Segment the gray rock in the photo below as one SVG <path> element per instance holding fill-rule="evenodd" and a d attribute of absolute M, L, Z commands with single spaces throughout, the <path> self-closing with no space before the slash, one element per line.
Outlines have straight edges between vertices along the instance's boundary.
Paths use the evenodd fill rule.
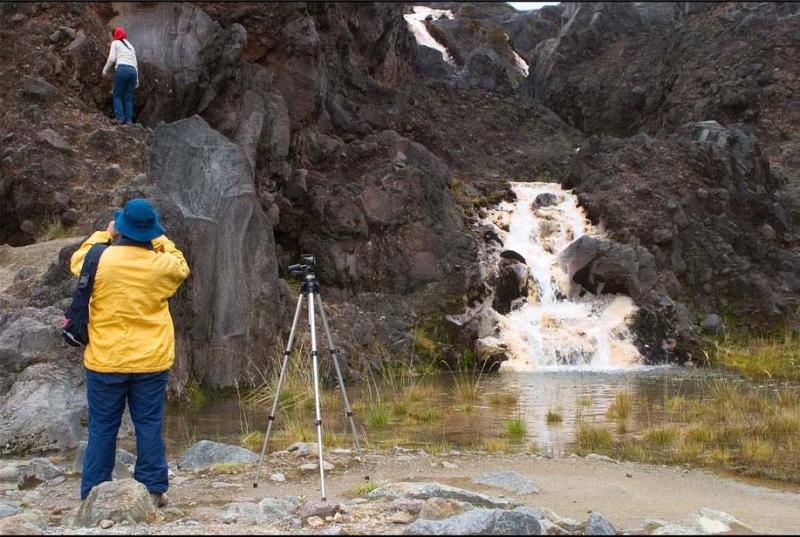
<path fill-rule="evenodd" d="M 47 520 L 44 514 L 37 509 L 28 511 L 2 518 L 0 518 L 0 535 L 41 535 L 47 526 Z"/>
<path fill-rule="evenodd" d="M 270 519 L 279 518 L 283 518 L 291 516 L 297 511 L 297 503 L 288 499 L 268 498 L 263 499 L 258 505 L 259 511 L 261 515 Z"/>
<path fill-rule="evenodd" d="M 15 490 L 19 489 L 19 468 L 17 464 L 10 464 L 0 468 L 0 491 Z"/>
<path fill-rule="evenodd" d="M 425 500 L 411 499 L 407 499 L 401 498 L 393 501 L 390 505 L 389 510 L 392 511 L 405 511 L 410 513 L 415 514 L 419 513 L 422 507 L 425 503 Z"/>
<path fill-rule="evenodd" d="M 419 518 L 429 520 L 440 520 L 450 518 L 457 515 L 474 508 L 471 504 L 457 500 L 438 498 L 428 498 L 423 504 L 419 510 Z"/>
<path fill-rule="evenodd" d="M 136 456 L 125 450 L 118 448 L 116 452 L 115 465 L 111 475 L 115 479 L 121 479 L 130 478 L 132 475 L 129 467 L 134 464 L 136 460 Z M 83 467 L 83 463 L 87 445 L 87 441 L 82 441 L 78 444 L 72 466 L 70 469 L 72 473 L 81 474 Z"/>
<path fill-rule="evenodd" d="M 473 482 L 505 489 L 505 490 L 522 494 L 537 494 L 540 492 L 537 486 L 527 476 L 514 471 L 503 470 L 484 473 L 480 476 L 473 478 Z"/>
<path fill-rule="evenodd" d="M 561 201 L 560 197 L 555 194 L 551 193 L 544 193 L 537 195 L 534 201 L 535 208 L 548 207 L 560 203 Z"/>
<path fill-rule="evenodd" d="M 12 313 L 0 319 L 0 360 L 4 365 L 6 374 L 10 371 L 19 372 L 32 364 L 59 360 L 66 355 L 62 339 L 60 335 L 60 324 L 63 320 L 63 313 L 54 307 L 40 308 L 29 307 Z"/>
<path fill-rule="evenodd" d="M 252 171 L 245 155 L 239 147 L 214 130 L 199 115 L 175 123 L 159 125 L 154 131 L 149 176 L 157 187 L 154 201 L 161 211 L 165 225 L 184 252 L 193 273 L 187 287 L 170 306 L 176 326 L 178 363 L 188 364 L 178 374 L 188 375 L 189 369 L 203 383 L 214 386 L 231 386 L 237 382 L 254 379 L 260 366 L 266 365 L 267 356 L 262 351 L 275 345 L 282 326 L 283 288 L 279 283 L 274 240 L 271 227 L 256 195 Z M 209 254 L 209 244 L 217 245 Z"/>
<path fill-rule="evenodd" d="M 514 502 L 510 500 L 491 497 L 487 495 L 434 482 L 399 482 L 385 485 L 370 492 L 367 496 L 374 499 L 383 498 L 422 499 L 436 498 L 451 499 L 466 502 L 478 507 L 499 508 L 506 508 L 514 506 Z"/>
<path fill-rule="evenodd" d="M 286 478 L 284 474 L 279 472 L 270 475 L 270 479 L 273 481 L 278 482 L 285 482 Z"/>
<path fill-rule="evenodd" d="M 592 512 L 585 523 L 585 534 L 590 535 L 616 535 L 616 530 L 612 524 L 601 514 L 597 512 Z"/>
<path fill-rule="evenodd" d="M 332 516 L 340 509 L 340 505 L 337 503 L 318 502 L 316 503 L 310 504 L 303 506 L 298 515 L 303 520 L 316 516 L 324 519 L 325 517 Z"/>
<path fill-rule="evenodd" d="M 14 515 L 18 514 L 20 512 L 20 508 L 18 506 L 8 503 L 4 502 L 0 502 L 0 518 L 5 518 Z"/>
<path fill-rule="evenodd" d="M 23 75 L 22 84 L 22 95 L 35 100 L 44 101 L 52 101 L 56 96 L 58 91 L 55 87 L 44 80 L 39 78 L 34 78 L 27 75 Z"/>
<path fill-rule="evenodd" d="M 585 460 L 592 462 L 605 462 L 609 463 L 618 464 L 619 461 L 607 456 L 598 454 L 591 453 L 585 456 Z"/>
<path fill-rule="evenodd" d="M 117 523 L 151 523 L 158 519 L 157 511 L 145 486 L 137 481 L 130 479 L 111 481 L 102 483 L 93 488 L 88 497 L 81 503 L 75 518 L 75 525 L 79 527 L 94 527 L 102 520 L 111 520 Z"/>
<path fill-rule="evenodd" d="M 57 477 L 63 476 L 63 471 L 45 458 L 34 458 L 27 464 L 21 467 L 19 473 L 19 488 L 24 489 L 33 488 L 44 482 L 48 481 Z"/>
<path fill-rule="evenodd" d="M 17 377 L 11 389 L 3 399 L 0 408 L 0 449 L 4 453 L 24 453 L 71 449 L 76 447 L 83 434 L 81 419 L 87 412 L 86 394 L 83 385 L 82 367 L 78 364 L 65 360 L 60 362 L 35 364 L 28 367 Z"/>
<path fill-rule="evenodd" d="M 72 146 L 60 135 L 52 129 L 45 129 L 37 133 L 38 139 L 43 142 L 60 151 L 68 153 L 74 152 Z"/>
<path fill-rule="evenodd" d="M 318 453 L 318 447 L 316 443 L 308 442 L 296 442 L 288 447 L 287 451 L 293 454 L 294 456 L 299 457 L 316 456 Z"/>
<path fill-rule="evenodd" d="M 527 513 L 497 509 L 475 509 L 447 519 L 436 521 L 420 519 L 411 524 L 403 534 L 409 535 L 542 535 L 542 528 L 537 518 Z"/>
<path fill-rule="evenodd" d="M 177 460 L 177 467 L 182 470 L 200 470 L 214 467 L 223 464 L 249 464 L 258 461 L 258 455 L 246 449 L 237 446 L 219 443 L 206 440 L 202 440 L 186 450 L 182 456 Z"/>
<path fill-rule="evenodd" d="M 701 324 L 702 329 L 707 332 L 717 334 L 723 332 L 723 324 L 721 318 L 716 314 L 711 313 L 705 316 Z"/>
<path fill-rule="evenodd" d="M 236 523 L 245 524 L 256 524 L 261 522 L 261 517 L 258 504 L 251 502 L 234 502 L 225 506 L 222 510 L 220 518 L 223 523 L 230 524 Z"/>

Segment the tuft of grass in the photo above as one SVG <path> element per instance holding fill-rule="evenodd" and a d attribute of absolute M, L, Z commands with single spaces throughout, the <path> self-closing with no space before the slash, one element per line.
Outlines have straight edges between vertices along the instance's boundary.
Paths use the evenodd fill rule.
<path fill-rule="evenodd" d="M 773 456 L 775 451 L 773 444 L 765 440 L 758 438 L 744 439 L 741 444 L 741 458 L 747 463 L 757 465 L 762 465 L 769 462 Z"/>
<path fill-rule="evenodd" d="M 67 230 L 58 216 L 52 214 L 43 224 L 42 228 L 35 238 L 35 242 L 42 242 L 64 238 L 68 236 Z"/>
<path fill-rule="evenodd" d="M 545 420 L 548 425 L 553 425 L 560 424 L 563 419 L 559 409 L 552 409 L 547 411 Z"/>
<path fill-rule="evenodd" d="M 372 429 L 382 429 L 388 426 L 390 420 L 389 409 L 383 403 L 370 408 L 367 414 L 367 422 Z"/>
<path fill-rule="evenodd" d="M 613 441 L 613 436 L 611 431 L 604 426 L 581 421 L 578 424 L 576 431 L 576 441 L 579 449 L 584 454 L 593 452 L 596 453 L 606 452 L 612 447 Z"/>
<path fill-rule="evenodd" d="M 452 444 L 444 440 L 426 446 L 426 451 L 431 454 L 436 455 L 449 453 L 453 448 Z"/>
<path fill-rule="evenodd" d="M 402 417 L 408 414 L 409 410 L 409 404 L 402 400 L 395 400 L 392 405 L 392 412 L 395 416 Z"/>
<path fill-rule="evenodd" d="M 706 424 L 700 423 L 691 426 L 686 432 L 686 440 L 692 442 L 708 444 L 714 440 L 714 430 Z"/>
<path fill-rule="evenodd" d="M 521 417 L 504 420 L 505 435 L 513 441 L 518 442 L 522 440 L 527 433 L 527 426 Z"/>
<path fill-rule="evenodd" d="M 213 467 L 213 472 L 220 474 L 234 474 L 242 472 L 246 467 L 246 465 L 242 463 L 223 463 Z"/>
<path fill-rule="evenodd" d="M 333 448 L 344 447 L 349 445 L 350 439 L 346 434 L 339 433 L 326 430 L 323 430 L 323 445 L 327 448 Z"/>
<path fill-rule="evenodd" d="M 311 428 L 305 421 L 298 418 L 291 418 L 286 420 L 283 430 L 284 437 L 289 442 L 307 442 L 312 440 L 314 436 L 314 432 Z"/>
<path fill-rule="evenodd" d="M 243 433 L 240 436 L 240 444 L 247 449 L 255 452 L 259 452 L 262 448 L 265 435 L 263 432 L 259 431 L 251 431 L 253 432 Z"/>
<path fill-rule="evenodd" d="M 616 394 L 607 411 L 607 415 L 609 419 L 620 420 L 625 420 L 630 417 L 632 410 L 632 395 L 626 390 Z"/>
<path fill-rule="evenodd" d="M 517 405 L 519 397 L 516 392 L 506 391 L 508 392 L 494 392 L 488 395 L 488 402 L 491 407 L 496 408 L 505 408 L 514 407 Z"/>
<path fill-rule="evenodd" d="M 196 381 L 192 380 L 187 384 L 186 391 L 186 401 L 189 406 L 195 409 L 200 409 L 204 407 L 208 400 L 208 394 L 207 389 Z"/>
<path fill-rule="evenodd" d="M 483 445 L 483 449 L 489 453 L 511 453 L 515 451 L 514 447 L 511 442 L 507 439 L 503 438 L 502 439 L 496 438 L 489 438 L 484 441 Z"/>
<path fill-rule="evenodd" d="M 666 448 L 674 445 L 680 436 L 680 433 L 677 427 L 671 426 L 667 426 L 665 427 L 658 427 L 647 430 L 644 435 L 645 442 L 650 446 L 654 448 Z"/>
<path fill-rule="evenodd" d="M 432 407 L 428 407 L 420 412 L 414 411 L 409 413 L 409 417 L 413 423 L 420 422 L 433 422 L 441 420 L 442 416 L 440 410 L 436 408 Z"/>
<path fill-rule="evenodd" d="M 358 497 L 362 497 L 367 495 L 381 486 L 378 482 L 368 481 L 366 482 L 360 482 L 352 486 L 351 491 L 350 491 L 352 495 Z"/>

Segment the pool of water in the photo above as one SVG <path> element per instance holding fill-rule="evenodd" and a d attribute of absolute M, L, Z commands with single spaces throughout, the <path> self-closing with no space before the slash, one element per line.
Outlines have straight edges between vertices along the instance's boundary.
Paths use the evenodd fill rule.
<path fill-rule="evenodd" d="M 507 421 L 522 420 L 525 430 L 513 443 L 557 455 L 573 451 L 577 421 L 581 419 L 599 423 L 616 423 L 607 413 L 620 392 L 629 395 L 630 415 L 625 421 L 627 430 L 632 432 L 669 421 L 669 401 L 677 396 L 697 400 L 708 396 L 710 384 L 722 378 L 745 385 L 748 390 L 774 390 L 783 384 L 777 382 L 748 380 L 719 370 L 663 366 L 608 370 L 558 369 L 535 372 L 504 371 L 479 378 L 479 396 L 473 400 L 457 396 L 453 375 L 442 375 L 406 383 L 403 387 L 352 385 L 348 389 L 363 435 L 372 447 L 389 447 L 396 445 L 460 449 L 485 447 L 489 440 L 508 438 Z M 265 431 L 269 409 L 268 404 L 248 405 L 239 396 L 213 397 L 200 407 L 172 403 L 167 413 L 165 437 L 169 451 L 174 454 L 201 438 L 238 444 L 248 431 Z M 313 441 L 313 401 L 309 396 L 305 401 L 279 413 L 276 422 L 276 449 L 296 439 L 296 430 L 301 427 Z M 323 429 L 338 436 L 340 443 L 350 443 L 339 392 L 325 389 L 322 399 Z M 384 409 L 384 419 L 374 416 L 376 406 Z M 561 419 L 547 419 L 548 413 Z"/>

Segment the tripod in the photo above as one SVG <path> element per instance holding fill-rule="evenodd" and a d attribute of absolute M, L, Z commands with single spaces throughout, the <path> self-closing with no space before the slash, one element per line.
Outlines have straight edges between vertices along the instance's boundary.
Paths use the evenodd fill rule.
<path fill-rule="evenodd" d="M 309 265 L 295 265 L 291 267 L 293 276 L 302 276 L 300 291 L 287 345 L 284 354 L 280 374 L 274 396 L 270 415 L 253 486 L 257 488 L 273 424 L 275 420 L 282 385 L 293 346 L 304 297 L 308 299 L 308 322 L 311 340 L 311 352 L 315 398 L 315 408 L 320 477 L 321 501 L 326 502 L 324 474 L 322 431 L 318 369 L 318 357 L 314 308 L 316 299 L 328 343 L 328 351 L 332 359 L 356 449 L 364 471 L 364 480 L 369 481 L 366 465 L 359 439 L 354 416 L 345 387 L 337 355 L 340 351 L 333 342 L 322 300 L 319 294 L 320 286 L 313 271 L 313 257 Z"/>

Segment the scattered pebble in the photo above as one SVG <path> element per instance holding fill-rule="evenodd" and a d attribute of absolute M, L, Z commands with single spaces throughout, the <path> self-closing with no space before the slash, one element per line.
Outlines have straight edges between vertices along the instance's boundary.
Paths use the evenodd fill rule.
<path fill-rule="evenodd" d="M 316 528 L 320 527 L 324 525 L 324 523 L 323 519 L 317 516 L 313 516 L 308 518 L 306 522 L 309 527 Z"/>
<path fill-rule="evenodd" d="M 103 529 L 108 529 L 112 527 L 114 525 L 114 521 L 113 521 L 109 519 L 102 519 L 98 524 L 99 527 Z"/>
<path fill-rule="evenodd" d="M 273 481 L 282 483 L 286 481 L 286 477 L 283 473 L 277 472 L 279 473 L 274 473 L 270 475 L 270 479 Z"/>
<path fill-rule="evenodd" d="M 411 514 L 405 511 L 398 511 L 389 517 L 389 521 L 395 524 L 408 524 L 412 522 L 414 518 Z"/>
<path fill-rule="evenodd" d="M 459 466 L 457 464 L 449 462 L 450 461 L 444 461 L 441 463 L 442 467 L 449 469 L 457 469 Z"/>

